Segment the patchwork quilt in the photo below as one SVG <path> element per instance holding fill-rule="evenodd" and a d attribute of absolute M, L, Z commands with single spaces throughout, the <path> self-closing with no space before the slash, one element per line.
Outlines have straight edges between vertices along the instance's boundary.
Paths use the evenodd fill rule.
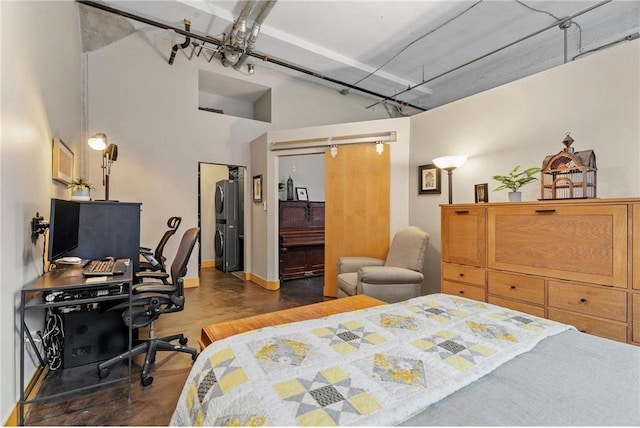
<path fill-rule="evenodd" d="M 563 324 L 490 304 L 444 294 L 434 294 L 392 304 L 310 320 L 256 330 L 212 343 L 198 357 L 185 384 L 171 422 L 173 426 L 266 425 L 288 426 L 297 425 L 329 426 L 336 425 L 395 425 L 420 412 L 430 405 L 485 375 L 507 361 L 531 349 L 543 339 L 571 328 Z"/>

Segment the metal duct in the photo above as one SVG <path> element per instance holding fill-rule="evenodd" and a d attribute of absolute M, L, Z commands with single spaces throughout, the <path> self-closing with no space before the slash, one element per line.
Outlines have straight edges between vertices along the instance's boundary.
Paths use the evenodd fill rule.
<path fill-rule="evenodd" d="M 248 40 L 246 49 L 245 50 L 234 67 L 236 70 L 242 67 L 247 58 L 247 56 L 253 52 L 260 30 L 261 26 L 266 18 L 269 14 L 275 5 L 278 0 L 268 0 L 261 10 L 253 24 L 251 34 Z"/>
<path fill-rule="evenodd" d="M 243 8 L 238 18 L 235 22 L 230 32 L 226 36 L 218 51 L 221 57 L 221 63 L 226 67 L 230 65 L 235 65 L 238 61 L 242 52 L 245 48 L 247 32 L 247 20 L 251 14 L 256 4 L 256 0 L 250 0 Z"/>

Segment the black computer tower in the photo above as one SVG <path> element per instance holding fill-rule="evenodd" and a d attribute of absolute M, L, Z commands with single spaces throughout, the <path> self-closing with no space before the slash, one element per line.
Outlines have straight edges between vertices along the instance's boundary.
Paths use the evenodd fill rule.
<path fill-rule="evenodd" d="M 104 311 L 95 310 L 93 311 L 79 311 L 62 314 L 62 319 L 64 330 L 63 368 L 69 368 L 105 360 L 126 352 L 128 343 L 128 329 L 121 317 L 122 312 L 118 310 Z"/>

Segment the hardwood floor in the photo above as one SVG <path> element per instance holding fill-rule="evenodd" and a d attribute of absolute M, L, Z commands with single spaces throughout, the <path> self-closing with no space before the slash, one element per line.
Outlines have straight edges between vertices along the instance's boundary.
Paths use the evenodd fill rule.
<path fill-rule="evenodd" d="M 27 412 L 25 424 L 51 426 L 78 425 L 108 425 L 135 426 L 168 425 L 185 380 L 190 370 L 192 363 L 190 355 L 169 352 L 158 354 L 153 372 L 154 381 L 149 387 L 143 387 L 140 382 L 140 365 L 145 357 L 141 356 L 134 359 L 131 399 L 128 403 L 126 381 L 62 399 L 32 404 Z M 213 268 L 206 268 L 200 272 L 200 287 L 185 289 L 186 306 L 184 311 L 161 316 L 156 323 L 157 336 L 183 332 L 189 339 L 188 345 L 196 347 L 202 325 L 260 314 L 331 299 L 323 297 L 323 277 L 285 281 L 279 291 L 269 291 L 253 283 L 242 280 L 229 273 L 221 272 Z M 97 376 L 94 365 L 90 365 L 87 376 Z M 146 331 L 141 331 L 139 336 L 146 337 Z"/>

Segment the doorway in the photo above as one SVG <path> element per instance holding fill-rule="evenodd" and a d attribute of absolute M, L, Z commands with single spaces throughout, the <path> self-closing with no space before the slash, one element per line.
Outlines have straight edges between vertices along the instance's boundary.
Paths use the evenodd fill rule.
<path fill-rule="evenodd" d="M 242 166 L 199 162 L 198 167 L 198 224 L 201 230 L 198 262 L 200 268 L 215 268 L 221 271 L 239 275 L 244 270 L 244 201 L 246 168 Z"/>

